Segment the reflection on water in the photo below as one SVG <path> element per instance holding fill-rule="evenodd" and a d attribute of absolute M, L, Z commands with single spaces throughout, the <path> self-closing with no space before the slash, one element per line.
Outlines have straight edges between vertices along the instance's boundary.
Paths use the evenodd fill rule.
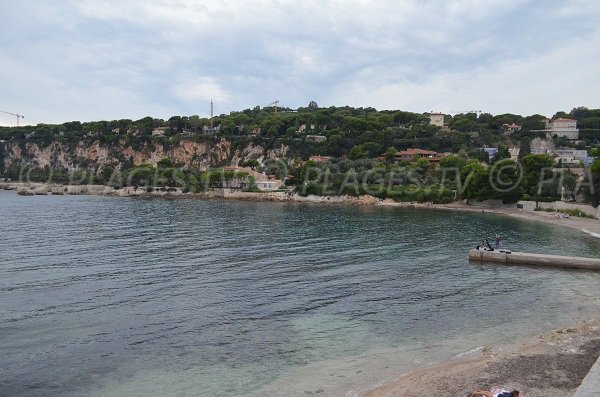
<path fill-rule="evenodd" d="M 465 251 L 496 230 L 512 249 L 598 257 L 600 242 L 568 229 L 490 215 L 384 208 L 187 200 L 181 201 L 62 196 L 20 197 L 11 192 L 0 192 L 0 395 L 40 396 L 67 395 L 155 396 L 174 395 L 240 396 L 285 395 L 342 395 L 403 371 L 487 344 L 504 342 L 546 330 L 598 311 L 600 299 L 599 273 L 470 264 Z"/>

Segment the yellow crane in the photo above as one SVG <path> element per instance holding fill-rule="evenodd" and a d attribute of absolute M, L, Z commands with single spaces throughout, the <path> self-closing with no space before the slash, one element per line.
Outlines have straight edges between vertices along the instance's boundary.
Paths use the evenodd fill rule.
<path fill-rule="evenodd" d="M 16 116 L 17 120 L 16 125 L 18 128 L 19 124 L 19 118 L 24 119 L 24 116 L 20 114 L 16 113 L 7 112 L 7 111 L 0 110 L 0 112 L 11 115 Z"/>
<path fill-rule="evenodd" d="M 480 110 L 462 110 L 460 111 L 452 111 L 451 114 L 463 114 L 474 113 L 478 115 L 482 113 L 482 111 Z"/>
<path fill-rule="evenodd" d="M 275 100 L 275 101 L 265 106 L 266 107 L 274 107 L 275 109 L 275 113 L 277 113 L 280 103 L 280 101 L 279 100 Z"/>

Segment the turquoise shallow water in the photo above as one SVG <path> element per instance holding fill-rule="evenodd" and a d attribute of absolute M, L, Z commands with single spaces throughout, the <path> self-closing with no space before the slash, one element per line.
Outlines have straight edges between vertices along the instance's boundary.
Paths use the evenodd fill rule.
<path fill-rule="evenodd" d="M 465 252 L 483 236 L 500 232 L 511 249 L 588 256 L 600 256 L 600 240 L 561 227 L 489 215 L 403 209 L 216 201 L 131 199 L 76 196 L 22 197 L 0 190 L 0 395 L 39 396 L 67 395 L 214 396 L 349 395 L 406 370 L 488 344 L 505 343 L 600 313 L 600 273 L 471 264 Z"/>

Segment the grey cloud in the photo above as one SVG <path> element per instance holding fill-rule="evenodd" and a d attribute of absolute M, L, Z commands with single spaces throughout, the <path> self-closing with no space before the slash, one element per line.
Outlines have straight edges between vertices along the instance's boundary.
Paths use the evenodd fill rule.
<path fill-rule="evenodd" d="M 586 52 L 598 44 L 598 29 L 595 22 L 600 15 L 599 6 L 587 0 L 533 2 L 529 1 L 386 1 L 369 3 L 360 1 L 248 2 L 211 2 L 201 5 L 194 1 L 155 1 L 151 2 L 81 1 L 53 3 L 29 1 L 0 5 L 0 14 L 16 16 L 2 24 L 0 70 L 6 71 L 0 78 L 6 93 L 0 105 L 32 115 L 30 120 L 58 122 L 71 119 L 157 116 L 166 117 L 175 114 L 207 114 L 207 99 L 213 97 L 220 113 L 266 104 L 277 98 L 290 107 L 303 106 L 313 99 L 322 104 L 372 106 L 425 111 L 435 107 L 447 111 L 471 101 L 477 107 L 525 113 L 534 108 L 550 114 L 566 104 L 563 99 L 548 97 L 522 110 L 510 108 L 515 103 L 502 91 L 490 95 L 473 83 L 508 87 L 517 79 L 526 91 L 539 90 L 552 77 L 562 90 L 559 77 L 563 67 L 578 68 L 579 62 L 597 63 L 598 57 L 594 52 L 583 54 L 569 50 L 577 47 Z M 571 105 L 597 106 L 594 82 L 583 83 L 588 69 L 582 65 L 582 72 L 572 71 L 571 84 L 578 84 L 578 95 L 568 95 Z M 558 55 L 566 54 L 573 59 L 564 60 Z M 544 73 L 530 72 L 541 67 Z"/>

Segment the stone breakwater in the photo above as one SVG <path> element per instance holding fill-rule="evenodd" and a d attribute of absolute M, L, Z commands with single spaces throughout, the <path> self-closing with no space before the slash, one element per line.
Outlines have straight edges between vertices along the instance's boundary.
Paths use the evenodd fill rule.
<path fill-rule="evenodd" d="M 125 197 L 148 196 L 179 196 L 183 195 L 181 189 L 173 188 L 160 188 L 149 191 L 145 188 L 141 187 L 128 187 L 116 189 L 108 186 L 98 185 L 56 185 L 34 184 L 24 184 L 17 186 L 6 186 L 0 185 L 0 189 L 11 190 L 16 190 L 17 194 L 24 196 L 43 195 L 93 195 L 110 196 Z"/>

